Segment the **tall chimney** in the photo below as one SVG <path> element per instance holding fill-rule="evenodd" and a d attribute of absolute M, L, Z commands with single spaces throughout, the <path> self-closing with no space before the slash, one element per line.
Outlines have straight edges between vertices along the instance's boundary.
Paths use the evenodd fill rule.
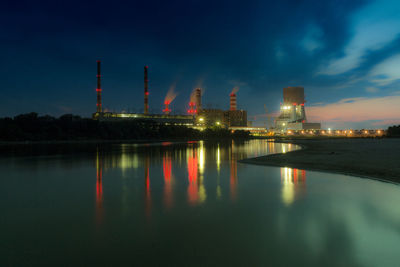
<path fill-rule="evenodd" d="M 148 66 L 145 66 L 144 69 L 144 114 L 148 114 L 149 110 L 148 99 L 149 92 L 148 91 Z"/>
<path fill-rule="evenodd" d="M 236 95 L 235 93 L 231 93 L 230 96 L 230 110 L 233 111 L 237 109 Z"/>
<path fill-rule="evenodd" d="M 197 112 L 201 111 L 202 106 L 201 105 L 201 88 L 196 88 L 195 93 L 195 101 Z"/>
<path fill-rule="evenodd" d="M 96 110 L 98 114 L 102 112 L 101 93 L 102 92 L 101 85 L 101 64 L 100 60 L 97 60 L 97 86 L 96 90 L 97 96 L 97 105 L 96 103 L 97 108 Z"/>

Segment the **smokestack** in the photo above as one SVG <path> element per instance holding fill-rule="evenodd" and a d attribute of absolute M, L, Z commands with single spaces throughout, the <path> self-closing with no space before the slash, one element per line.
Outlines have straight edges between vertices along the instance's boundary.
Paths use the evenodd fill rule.
<path fill-rule="evenodd" d="M 231 93 L 230 96 L 230 110 L 233 111 L 237 109 L 236 95 L 235 93 Z"/>
<path fill-rule="evenodd" d="M 97 113 L 101 113 L 102 111 L 101 94 L 102 91 L 101 86 L 101 64 L 100 60 L 97 60 L 97 86 L 96 90 L 97 96 L 97 102 L 96 107 L 97 105 L 97 110 L 96 108 Z"/>
<path fill-rule="evenodd" d="M 164 110 L 163 108 L 163 112 L 167 115 L 172 111 L 169 109 L 169 104 L 172 102 L 168 100 L 166 100 L 165 102 L 164 100 L 165 108 Z"/>
<path fill-rule="evenodd" d="M 195 93 L 195 102 L 196 108 L 198 112 L 200 111 L 202 107 L 201 104 L 201 88 L 196 88 Z"/>
<path fill-rule="evenodd" d="M 148 99 L 149 92 L 148 91 L 148 66 L 145 66 L 144 69 L 144 114 L 148 114 L 149 110 Z"/>

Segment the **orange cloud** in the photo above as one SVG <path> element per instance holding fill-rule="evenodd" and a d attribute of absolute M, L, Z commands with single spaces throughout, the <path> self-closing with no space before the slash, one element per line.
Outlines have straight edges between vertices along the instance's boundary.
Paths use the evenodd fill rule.
<path fill-rule="evenodd" d="M 306 110 L 307 116 L 309 121 L 332 122 L 362 122 L 373 121 L 369 125 L 374 126 L 381 125 L 400 124 L 400 95 L 392 95 L 394 96 L 389 96 L 370 98 L 363 98 L 365 97 L 344 99 L 338 102 L 329 104 L 312 106 L 307 107 Z"/>

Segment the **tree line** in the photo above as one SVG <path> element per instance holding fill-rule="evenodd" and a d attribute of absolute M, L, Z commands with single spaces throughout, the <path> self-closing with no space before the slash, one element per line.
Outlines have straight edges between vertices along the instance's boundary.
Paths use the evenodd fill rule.
<path fill-rule="evenodd" d="M 387 136 L 390 137 L 400 137 L 400 125 L 396 125 L 398 126 L 392 126 L 388 128 L 387 132 Z"/>
<path fill-rule="evenodd" d="M 10 118 L 0 118 L 0 141 L 53 141 L 76 140 L 141 140 L 174 139 L 198 139 L 221 138 L 249 138 L 249 132 L 245 131 L 236 131 L 233 133 L 227 129 L 217 127 L 208 129 L 201 131 L 184 126 L 165 125 L 154 121 L 142 120 L 101 121 L 69 114 L 62 115 L 58 118 L 46 115 L 40 116 L 34 112 L 23 114 Z"/>

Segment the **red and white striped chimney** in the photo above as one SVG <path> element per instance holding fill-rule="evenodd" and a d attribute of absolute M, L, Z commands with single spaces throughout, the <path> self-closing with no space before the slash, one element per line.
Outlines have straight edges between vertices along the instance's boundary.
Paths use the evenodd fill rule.
<path fill-rule="evenodd" d="M 232 110 L 232 111 L 237 109 L 236 93 L 235 95 L 235 93 L 231 93 L 230 96 L 230 110 Z"/>

